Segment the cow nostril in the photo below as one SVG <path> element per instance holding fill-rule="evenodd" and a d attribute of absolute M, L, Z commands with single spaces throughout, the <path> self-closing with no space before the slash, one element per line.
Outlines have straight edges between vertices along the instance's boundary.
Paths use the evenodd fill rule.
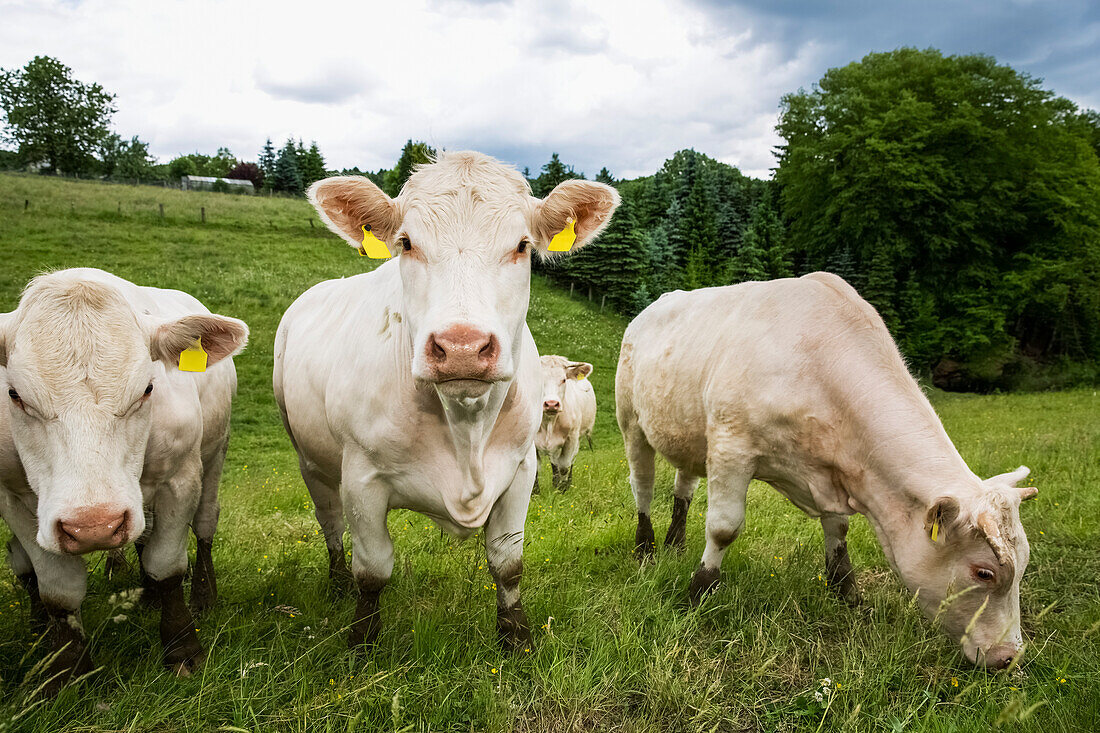
<path fill-rule="evenodd" d="M 128 526 L 129 512 L 128 510 L 123 513 L 119 522 L 112 535 L 113 538 L 118 538 L 125 534 L 126 529 Z"/>
<path fill-rule="evenodd" d="M 492 336 L 482 347 L 479 351 L 479 357 L 487 359 L 494 357 L 495 347 L 495 339 Z"/>
<path fill-rule="evenodd" d="M 431 345 L 431 356 L 438 361 L 442 361 L 446 360 L 447 352 L 433 337 Z"/>

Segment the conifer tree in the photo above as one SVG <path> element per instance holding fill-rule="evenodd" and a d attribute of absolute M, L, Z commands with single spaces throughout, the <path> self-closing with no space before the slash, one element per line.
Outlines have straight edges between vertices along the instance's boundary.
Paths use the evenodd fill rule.
<path fill-rule="evenodd" d="M 302 179 L 298 166 L 297 149 L 293 140 L 289 138 L 279 153 L 276 163 L 272 184 L 272 189 L 277 192 L 281 192 L 299 195 L 303 192 Z"/>
<path fill-rule="evenodd" d="M 259 167 L 262 172 L 263 186 L 265 190 L 269 190 L 273 187 L 277 156 L 272 141 L 269 136 L 266 141 L 262 150 L 258 157 L 258 163 Z"/>

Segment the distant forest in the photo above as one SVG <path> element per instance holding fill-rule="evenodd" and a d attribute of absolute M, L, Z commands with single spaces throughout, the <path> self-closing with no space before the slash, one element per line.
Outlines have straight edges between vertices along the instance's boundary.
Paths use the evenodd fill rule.
<path fill-rule="evenodd" d="M 619 181 L 605 168 L 593 177 L 618 188 L 624 201 L 602 238 L 571 256 L 537 262 L 536 269 L 557 282 L 590 288 L 616 310 L 632 316 L 666 291 L 831 271 L 850 281 L 881 313 L 914 371 L 946 389 L 980 390 L 1055 387 L 1100 381 L 1100 112 L 1082 109 L 1042 88 L 1042 82 L 982 55 L 946 56 L 937 51 L 904 48 L 829 70 L 812 89 L 793 92 L 780 99 L 778 162 L 773 180 L 758 180 L 692 149 L 675 152 L 654 175 Z M 255 162 L 241 161 L 224 147 L 211 156 L 194 153 L 157 165 L 137 136 L 125 141 L 108 129 L 114 98 L 96 85 L 81 85 L 59 61 L 41 56 L 22 69 L 0 72 L 0 93 L 11 151 L 0 151 L 0 167 L 139 181 L 173 180 L 187 174 L 251 179 L 258 190 L 299 196 L 311 182 L 335 173 L 364 175 L 395 196 L 417 164 L 429 161 L 434 152 L 426 143 L 409 140 L 393 168 L 373 171 L 327 169 L 319 146 L 289 139 L 278 150 L 269 139 Z M 561 181 L 585 176 L 555 155 L 535 174 L 525 171 L 535 196 L 545 196 Z M 45 95 L 63 92 L 69 109 L 87 109 L 82 119 L 44 119 Z"/>

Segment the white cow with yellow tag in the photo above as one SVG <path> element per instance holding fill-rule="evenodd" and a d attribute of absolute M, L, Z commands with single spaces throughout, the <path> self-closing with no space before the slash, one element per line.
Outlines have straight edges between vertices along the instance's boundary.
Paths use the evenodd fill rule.
<path fill-rule="evenodd" d="M 596 400 L 594 391 L 587 377 L 594 371 L 591 363 L 571 361 L 559 355 L 544 355 L 540 358 L 543 381 L 543 418 L 535 440 L 539 456 L 549 459 L 552 471 L 552 482 L 555 489 L 566 491 L 571 485 L 572 469 L 582 438 L 586 438 L 591 448 L 591 437 L 596 415 Z"/>
<path fill-rule="evenodd" d="M 385 518 L 390 509 L 405 508 L 423 513 L 454 535 L 465 536 L 484 526 L 489 569 L 497 585 L 498 632 L 507 646 L 527 649 L 531 639 L 519 595 L 524 523 L 536 467 L 534 439 L 541 420 L 542 381 L 537 349 L 525 321 L 529 299 L 531 258 L 535 249 L 546 252 L 554 235 L 571 226 L 576 236 L 574 250 L 592 240 L 607 224 L 620 198 L 612 187 L 583 180 L 564 181 L 544 199 L 532 198 L 528 183 L 515 169 L 476 152 L 452 152 L 417 170 L 393 200 L 365 177 L 336 177 L 313 184 L 308 195 L 328 227 L 368 255 L 378 239 L 394 257 L 372 272 L 321 283 L 303 294 L 285 313 L 275 340 L 274 390 L 328 545 L 331 575 L 347 574 L 343 543 L 345 516 L 353 539 L 352 570 L 359 594 L 348 643 L 372 642 L 380 630 L 378 597 L 391 576 L 395 557 Z"/>
<path fill-rule="evenodd" d="M 636 549 L 645 556 L 652 553 L 655 539 L 650 516 L 656 452 L 677 468 L 673 517 L 665 544 L 682 547 L 689 505 L 700 476 L 707 476 L 706 546 L 688 593 L 694 603 L 718 583 L 722 558 L 745 524 L 747 491 L 752 478 L 766 481 L 823 526 L 828 584 L 850 600 L 858 592 L 845 541 L 851 514 L 866 516 L 888 559 L 926 614 L 937 618 L 971 661 L 994 668 L 1006 667 L 1021 650 L 1019 583 L 1029 559 L 1029 545 L 1019 518 L 1020 502 L 1035 495 L 1034 487 L 1016 487 L 1029 473 L 1025 467 L 983 481 L 968 468 L 907 368 L 879 314 L 842 279 L 826 272 L 801 277 L 665 294 L 633 320 L 624 334 L 616 379 L 617 417 L 624 439 L 638 515 Z"/>
<path fill-rule="evenodd" d="M 237 383 L 232 357 L 244 347 L 249 332 L 243 321 L 211 314 L 199 301 L 183 292 L 138 286 L 98 269 L 70 269 L 36 277 L 28 284 L 15 311 L 0 314 L 0 384 L 6 391 L 7 407 L 0 409 L 0 513 L 14 534 L 8 546 L 10 564 L 30 595 L 32 620 L 44 627 L 56 656 L 50 666 L 51 688 L 92 668 L 82 632 L 80 608 L 86 589 L 85 553 L 138 543 L 145 588 L 162 607 L 160 630 L 165 663 L 184 674 L 203 658 L 192 616 L 183 600 L 182 581 L 188 566 L 188 527 L 192 528 L 199 542 L 190 600 L 197 613 L 211 605 L 217 593 L 210 551 L 218 517 L 217 490 L 227 445 L 231 402 Z"/>

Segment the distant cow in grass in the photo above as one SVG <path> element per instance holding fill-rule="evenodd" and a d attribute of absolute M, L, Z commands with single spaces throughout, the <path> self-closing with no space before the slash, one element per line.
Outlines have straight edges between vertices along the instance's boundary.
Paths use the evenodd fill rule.
<path fill-rule="evenodd" d="M 86 589 L 85 553 L 138 543 L 146 588 L 162 606 L 160 630 L 165 663 L 184 675 L 203 658 L 191 613 L 183 601 L 182 581 L 188 565 L 188 527 L 192 527 L 199 543 L 190 599 L 197 612 L 209 606 L 217 595 L 210 551 L 218 517 L 217 491 L 228 439 L 230 411 L 237 380 L 231 357 L 244 347 L 249 330 L 241 321 L 211 314 L 200 302 L 183 292 L 138 286 L 100 270 L 74 268 L 37 277 L 28 285 L 15 312 L 0 314 L 0 384 L 6 389 L 8 406 L 0 411 L 0 513 L 14 534 L 8 546 L 10 564 L 30 595 L 32 620 L 46 629 L 51 650 L 58 653 L 49 669 L 52 691 L 71 676 L 91 670 L 79 611 Z M 177 366 L 182 351 L 200 339 L 210 367 L 203 373 L 183 373 Z"/>
<path fill-rule="evenodd" d="M 1006 667 L 1021 648 L 1019 582 L 1029 559 L 1029 546 L 1019 518 L 1019 502 L 1034 495 L 1036 489 L 1015 487 L 1029 473 L 1026 467 L 982 481 L 969 469 L 946 434 L 934 410 L 909 373 L 879 314 L 840 278 L 823 272 L 803 277 L 667 294 L 643 311 L 628 327 L 623 339 L 616 385 L 618 420 L 624 436 L 638 515 L 637 550 L 651 553 L 655 541 L 649 513 L 653 492 L 655 450 L 677 467 L 673 519 L 665 543 L 682 546 L 688 507 L 700 475 L 709 477 L 705 552 L 689 588 L 693 603 L 717 583 L 724 552 L 743 529 L 747 488 L 753 477 L 768 482 L 809 515 L 820 519 L 825 534 L 826 564 L 830 586 L 851 599 L 857 590 L 845 542 L 850 514 L 865 514 L 894 569 L 929 617 L 937 616 L 971 661 L 993 668 Z M 942 602 L 961 591 L 942 612 Z"/>
<path fill-rule="evenodd" d="M 561 356 L 545 355 L 540 358 L 543 383 L 542 422 L 536 437 L 536 445 L 539 456 L 547 458 L 551 465 L 553 487 L 565 491 L 571 484 L 573 462 L 578 452 L 581 438 L 586 438 L 591 446 L 591 437 L 596 415 L 596 401 L 592 386 L 586 378 L 593 370 L 592 364 L 584 362 L 573 362 Z M 537 491 L 537 470 L 535 487 Z"/>
<path fill-rule="evenodd" d="M 546 251 L 555 234 L 573 227 L 578 248 L 594 238 L 608 222 L 619 200 L 614 188 L 580 179 L 563 182 L 543 200 L 532 197 L 526 180 L 514 169 L 478 153 L 452 152 L 417 170 L 394 200 L 363 177 L 335 177 L 315 183 L 308 194 L 328 227 L 358 248 L 367 230 L 397 257 L 369 273 L 321 283 L 305 293 L 285 312 L 275 340 L 274 391 L 328 546 L 332 576 L 347 573 L 343 542 L 345 516 L 353 538 L 352 569 L 359 596 L 348 643 L 373 642 L 379 631 L 379 596 L 391 576 L 395 556 L 385 520 L 390 509 L 405 508 L 423 513 L 451 533 L 465 537 L 484 525 L 488 567 L 497 585 L 498 631 L 506 646 L 526 648 L 531 638 L 519 597 L 524 524 L 536 467 L 534 439 L 541 419 L 542 383 L 537 350 L 527 325 L 532 250 Z"/>

